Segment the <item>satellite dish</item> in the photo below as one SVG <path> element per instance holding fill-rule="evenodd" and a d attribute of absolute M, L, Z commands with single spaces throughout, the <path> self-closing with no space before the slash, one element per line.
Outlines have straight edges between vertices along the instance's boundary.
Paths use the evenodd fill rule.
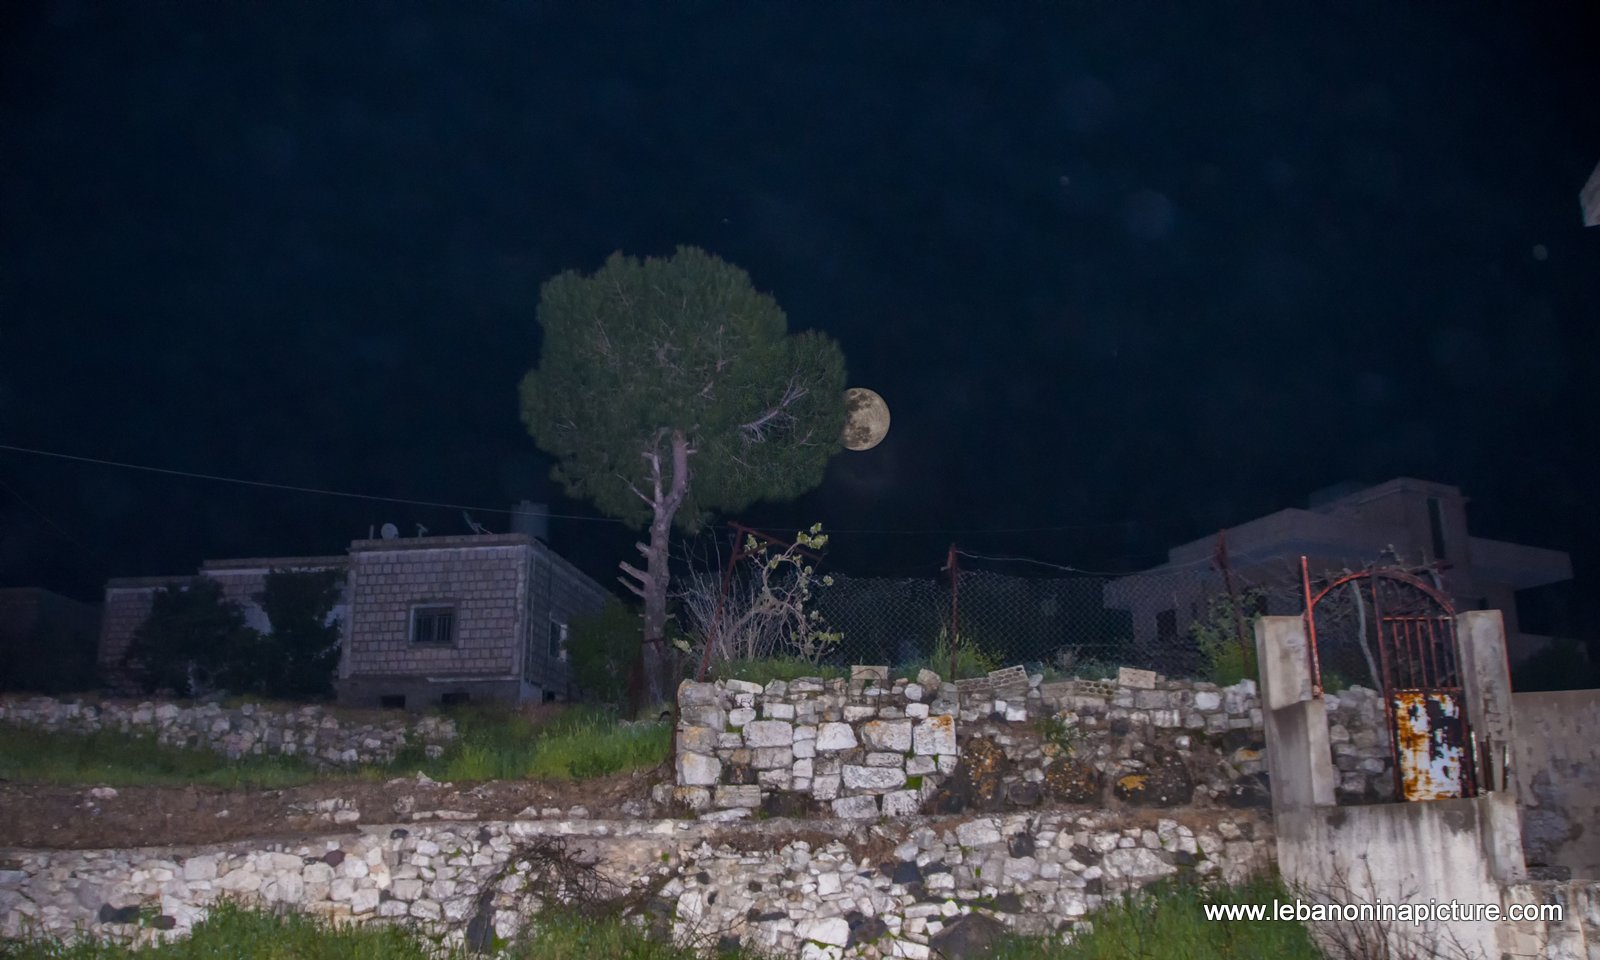
<path fill-rule="evenodd" d="M 841 439 L 844 446 L 851 451 L 865 451 L 878 445 L 887 434 L 890 423 L 890 412 L 883 398 L 874 391 L 866 388 L 854 387 L 845 392 L 846 418 Z"/>
<path fill-rule="evenodd" d="M 399 531 L 395 524 L 387 522 L 381 526 L 380 535 L 382 539 L 389 540 L 397 539 L 399 536 Z"/>

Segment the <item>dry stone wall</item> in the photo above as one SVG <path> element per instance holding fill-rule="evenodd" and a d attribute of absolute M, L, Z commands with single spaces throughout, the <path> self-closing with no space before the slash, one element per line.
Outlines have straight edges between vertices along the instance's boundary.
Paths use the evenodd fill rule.
<path fill-rule="evenodd" d="M 398 714 L 380 719 L 354 720 L 317 705 L 278 708 L 248 703 L 229 708 L 216 703 L 189 705 L 155 701 L 64 701 L 46 697 L 0 698 L 0 722 L 42 730 L 85 734 L 108 731 L 154 736 L 163 744 L 212 750 L 232 758 L 255 754 L 300 756 L 320 766 L 341 767 L 390 761 L 410 738 L 422 744 L 429 756 L 438 756 L 457 737 L 453 720 L 432 715 Z"/>
<path fill-rule="evenodd" d="M 856 666 L 848 679 L 776 681 L 763 685 L 736 680 L 681 685 L 675 785 L 657 797 L 710 820 L 729 821 L 756 815 L 815 815 L 865 819 L 933 813 L 1027 809 L 1055 803 L 1172 808 L 1191 804 L 1245 807 L 1269 805 L 1261 709 L 1253 680 L 1226 687 L 1124 669 L 1116 680 L 1046 681 L 1015 667 L 951 684 L 925 669 L 914 677 L 891 678 L 886 667 Z M 1372 690 L 1355 688 L 1327 697 L 1332 757 L 1341 775 L 1337 796 L 1344 803 L 1374 802 L 1392 796 L 1391 763 L 1380 699 Z"/>
<path fill-rule="evenodd" d="M 509 939 L 551 902 L 610 900 L 660 935 L 705 946 L 743 944 L 779 955 L 828 960 L 844 957 L 929 957 L 956 938 L 969 942 L 1007 930 L 1037 934 L 1069 929 L 1108 898 L 1178 874 L 1236 881 L 1269 867 L 1274 847 L 1270 826 L 1258 810 L 1206 815 L 1191 811 L 1155 818 L 1095 811 L 883 822 L 772 820 L 727 824 L 692 820 L 528 821 L 362 828 L 359 833 L 307 842 L 117 851 L 0 851 L 0 937 L 151 939 L 184 934 L 223 896 L 343 920 L 403 923 L 451 943 L 482 944 L 493 935 Z"/>

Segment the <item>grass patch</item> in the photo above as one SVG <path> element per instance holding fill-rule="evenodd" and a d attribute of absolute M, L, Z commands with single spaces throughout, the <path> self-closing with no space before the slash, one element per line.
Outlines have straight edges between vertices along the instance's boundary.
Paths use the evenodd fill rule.
<path fill-rule="evenodd" d="M 503 707 L 477 707 L 454 712 L 459 738 L 438 760 L 418 759 L 416 753 L 398 757 L 391 767 L 404 773 L 420 769 L 435 779 L 458 781 L 535 778 L 586 779 L 626 771 L 653 768 L 666 760 L 671 750 L 671 727 L 660 723 L 621 725 L 611 713 L 597 708 L 573 707 L 530 714 Z"/>
<path fill-rule="evenodd" d="M 89 734 L 42 731 L 0 723 L 0 779 L 38 783 L 175 786 L 193 785 L 250 789 L 276 789 L 317 782 L 402 776 L 422 771 L 434 779 L 452 781 L 537 778 L 586 779 L 624 771 L 653 768 L 666 760 L 671 750 L 671 727 L 665 724 L 620 725 L 612 715 L 599 709 L 576 707 L 526 714 L 507 707 L 477 707 L 454 712 L 459 737 L 439 758 L 428 758 L 421 743 L 408 744 L 392 762 L 349 769 L 319 768 L 301 757 L 253 754 L 234 760 L 205 748 L 162 745 L 152 736 L 104 730 Z"/>
<path fill-rule="evenodd" d="M 461 949 L 443 950 L 399 926 L 374 924 L 336 927 L 320 919 L 298 914 L 281 914 L 222 902 L 184 939 L 138 948 L 88 940 L 69 946 L 47 941 L 0 945 L 0 956 L 22 960 L 122 960 L 133 957 L 145 960 L 359 960 L 464 960 L 477 955 Z M 538 928 L 492 954 L 507 960 L 570 960 L 574 958 L 604 958 L 608 960 L 700 960 L 705 955 L 648 937 L 641 929 L 616 919 L 595 920 L 549 913 L 540 916 Z M 722 960 L 759 960 L 759 955 L 741 950 L 717 953 Z"/>
<path fill-rule="evenodd" d="M 254 958 L 264 960 L 429 960 L 436 955 L 429 945 L 401 927 L 373 925 L 337 928 L 316 918 L 299 914 L 281 914 L 246 908 L 225 901 L 218 904 L 187 938 L 136 948 L 100 941 L 81 941 L 69 946 L 48 940 L 0 946 L 0 955 L 20 960 L 119 960 L 130 957 L 170 960 L 212 960 L 225 957 Z M 466 954 L 457 951 L 438 956 L 465 958 Z"/>
<path fill-rule="evenodd" d="M 1093 930 L 1066 944 L 1051 940 L 1013 938 L 1002 943 L 990 956 L 996 960 L 1261 960 L 1324 960 L 1303 924 L 1272 920 L 1250 921 L 1206 921 L 1203 908 L 1208 904 L 1271 904 L 1273 900 L 1294 899 L 1276 879 L 1258 879 L 1236 887 L 1203 886 L 1192 882 L 1171 882 L 1154 885 L 1126 899 L 1115 901 L 1090 916 Z"/>
<path fill-rule="evenodd" d="M 147 785 L 200 785 L 233 788 L 276 789 L 329 778 L 302 758 L 251 754 L 234 761 L 211 750 L 163 745 L 151 736 L 138 736 L 105 730 L 90 734 L 41 731 L 0 723 L 0 779 L 21 782 L 76 784 L 91 783 L 118 786 Z"/>
<path fill-rule="evenodd" d="M 764 685 L 775 680 L 787 682 L 804 678 L 836 679 L 848 676 L 846 668 L 830 664 L 818 664 L 798 658 L 769 658 L 756 660 L 728 661 L 717 664 L 714 671 L 716 679 L 736 679 Z"/>

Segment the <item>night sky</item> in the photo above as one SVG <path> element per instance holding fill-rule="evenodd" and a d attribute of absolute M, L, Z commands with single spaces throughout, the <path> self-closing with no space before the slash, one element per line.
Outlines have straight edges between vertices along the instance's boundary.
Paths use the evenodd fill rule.
<path fill-rule="evenodd" d="M 1331 483 L 1409 475 L 1462 486 L 1475 533 L 1573 551 L 1581 585 L 1599 575 L 1600 228 L 1583 229 L 1577 194 L 1600 157 L 1600 43 L 1580 4 L 1148 4 L 979 4 L 513 3 L 15 3 L 0 4 L 0 444 L 206 474 L 503 510 L 524 497 L 593 519 L 592 508 L 560 498 L 518 416 L 516 383 L 537 358 L 539 284 L 562 269 L 596 270 L 612 250 L 647 256 L 697 244 L 745 268 L 801 328 L 825 329 L 843 345 L 852 383 L 879 390 L 895 417 L 882 447 L 836 458 L 823 488 L 792 504 L 758 506 L 741 518 L 782 530 L 819 520 L 839 532 L 830 562 L 845 573 L 933 575 L 948 544 L 1107 571 L 1151 566 L 1173 545 L 1286 506 Z M 464 534 L 459 511 L 283 492 L 0 451 L 0 584 L 35 584 L 94 599 L 107 576 L 190 572 L 205 558 L 336 553 L 375 523 Z M 556 521 L 554 544 L 608 584 L 634 537 L 607 522 Z M 503 530 L 507 517 L 475 509 L 475 520 Z"/>

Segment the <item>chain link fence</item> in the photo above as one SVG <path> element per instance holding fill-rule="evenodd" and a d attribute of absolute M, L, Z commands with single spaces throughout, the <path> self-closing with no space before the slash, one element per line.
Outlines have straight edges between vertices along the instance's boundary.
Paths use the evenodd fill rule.
<path fill-rule="evenodd" d="M 1234 671 L 1253 661 L 1253 617 L 1260 613 L 1277 612 L 1266 587 L 1254 578 L 1236 576 L 1232 595 L 1222 573 L 1205 566 L 1113 577 L 1088 575 L 1035 577 L 985 570 L 958 570 L 953 578 L 858 578 L 834 573 L 832 585 L 818 590 L 812 602 L 830 628 L 844 635 L 831 657 L 842 663 L 909 664 L 930 661 L 953 634 L 996 666 L 1020 664 L 1069 676 L 1113 675 L 1120 665 L 1151 669 L 1169 676 L 1207 676 L 1217 673 L 1220 660 L 1236 663 Z"/>
<path fill-rule="evenodd" d="M 1253 619 L 1260 614 L 1299 614 L 1304 606 L 1298 570 L 1286 563 L 1230 568 L 1224 553 L 1121 576 L 1087 573 L 1024 558 L 980 556 L 952 549 L 941 574 L 921 577 L 856 577 L 819 558 L 803 605 L 815 628 L 842 634 L 823 659 L 835 665 L 884 664 L 900 667 L 949 663 L 953 636 L 974 664 L 1021 665 L 1057 676 L 1112 677 L 1122 665 L 1154 670 L 1166 676 L 1207 678 L 1226 683 L 1255 674 Z M 693 634 L 721 636 L 711 660 L 780 655 L 793 644 L 757 636 L 734 623 L 764 586 L 781 596 L 791 589 L 794 569 L 764 575 L 761 563 L 741 555 L 728 565 L 727 554 L 709 540 L 683 582 L 682 613 Z"/>

